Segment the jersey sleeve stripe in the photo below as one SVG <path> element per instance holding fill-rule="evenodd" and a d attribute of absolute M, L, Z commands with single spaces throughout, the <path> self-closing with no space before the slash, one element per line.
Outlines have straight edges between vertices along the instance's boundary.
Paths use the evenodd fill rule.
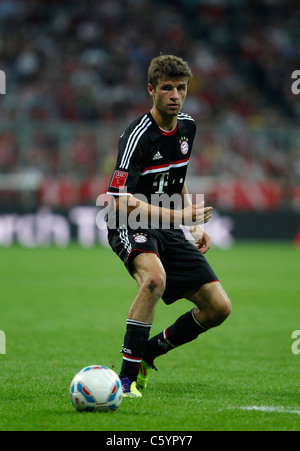
<path fill-rule="evenodd" d="M 128 169 L 131 157 L 137 145 L 140 138 L 147 129 L 151 124 L 151 122 L 152 121 L 148 120 L 145 125 L 141 130 L 138 130 L 139 134 L 138 132 L 137 137 L 135 134 L 134 140 L 131 145 L 128 151 L 128 155 L 124 166 L 125 169 Z"/>
<path fill-rule="evenodd" d="M 193 118 L 187 114 L 183 113 L 179 113 L 177 119 L 180 120 L 189 120 L 195 122 Z"/>
<path fill-rule="evenodd" d="M 128 192 L 124 193 L 116 192 L 107 191 L 106 194 L 112 196 L 133 196 L 133 194 Z"/>
<path fill-rule="evenodd" d="M 143 125 L 146 120 L 147 120 L 147 116 L 145 115 L 142 119 L 133 130 L 129 136 L 127 141 L 125 149 L 120 165 L 122 167 L 124 166 L 127 156 L 128 152 L 128 148 L 129 150 L 131 145 L 133 138 L 134 140 L 135 135 Z"/>
<path fill-rule="evenodd" d="M 140 122 L 134 129 L 130 135 L 128 139 L 122 159 L 120 164 L 120 168 L 122 168 L 127 169 L 129 165 L 130 159 L 137 145 L 139 140 L 142 135 L 147 129 L 151 124 L 151 122 L 147 115 L 145 115 Z"/>

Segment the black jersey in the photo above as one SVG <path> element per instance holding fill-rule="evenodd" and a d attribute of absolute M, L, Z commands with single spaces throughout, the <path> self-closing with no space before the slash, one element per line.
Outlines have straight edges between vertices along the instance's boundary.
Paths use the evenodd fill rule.
<path fill-rule="evenodd" d="M 153 199 L 159 195 L 166 194 L 170 196 L 181 193 L 186 178 L 186 174 L 196 130 L 195 121 L 187 114 L 179 113 L 177 124 L 174 130 L 168 132 L 160 129 L 149 111 L 149 113 L 132 122 L 120 138 L 119 142 L 117 163 L 111 179 L 107 194 L 114 196 L 127 195 L 133 195 L 137 197 L 141 194 L 147 198 L 147 202 L 153 205 Z"/>

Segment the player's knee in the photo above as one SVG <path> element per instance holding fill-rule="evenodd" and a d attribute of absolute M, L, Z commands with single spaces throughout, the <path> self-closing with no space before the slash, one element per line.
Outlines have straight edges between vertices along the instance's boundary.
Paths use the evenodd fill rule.
<path fill-rule="evenodd" d="M 211 306 L 209 314 L 211 323 L 213 326 L 217 326 L 221 324 L 227 319 L 231 312 L 231 303 L 227 295 L 226 296 L 225 292 L 223 296 L 219 296 L 215 301 L 211 303 Z"/>
<path fill-rule="evenodd" d="M 143 286 L 143 288 L 147 290 L 154 299 L 159 299 L 165 291 L 166 277 L 164 273 L 156 271 L 152 271 L 144 281 Z"/>

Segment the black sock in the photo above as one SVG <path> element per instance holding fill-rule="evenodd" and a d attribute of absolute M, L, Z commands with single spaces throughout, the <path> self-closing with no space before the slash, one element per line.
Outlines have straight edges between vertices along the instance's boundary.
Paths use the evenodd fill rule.
<path fill-rule="evenodd" d="M 120 379 L 127 377 L 131 381 L 135 381 L 137 377 L 144 350 L 149 338 L 151 324 L 147 324 L 139 321 L 128 319 L 127 322 L 127 328 L 124 340 L 124 343 L 122 351 L 123 353 L 123 360 L 120 375 Z"/>
<path fill-rule="evenodd" d="M 155 358 L 168 352 L 172 349 L 194 340 L 202 333 L 206 332 L 208 330 L 202 326 L 197 321 L 194 315 L 194 309 L 178 318 L 174 324 L 149 340 L 145 348 L 143 355 L 143 359 L 147 364 L 152 364 Z"/>

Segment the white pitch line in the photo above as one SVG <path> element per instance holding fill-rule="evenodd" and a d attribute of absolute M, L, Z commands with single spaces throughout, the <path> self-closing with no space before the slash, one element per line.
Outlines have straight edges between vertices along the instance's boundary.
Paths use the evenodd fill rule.
<path fill-rule="evenodd" d="M 239 407 L 240 410 L 255 411 L 265 412 L 278 413 L 284 413 L 300 415 L 300 410 L 288 409 L 282 407 L 266 406 L 247 406 L 243 407 Z"/>

